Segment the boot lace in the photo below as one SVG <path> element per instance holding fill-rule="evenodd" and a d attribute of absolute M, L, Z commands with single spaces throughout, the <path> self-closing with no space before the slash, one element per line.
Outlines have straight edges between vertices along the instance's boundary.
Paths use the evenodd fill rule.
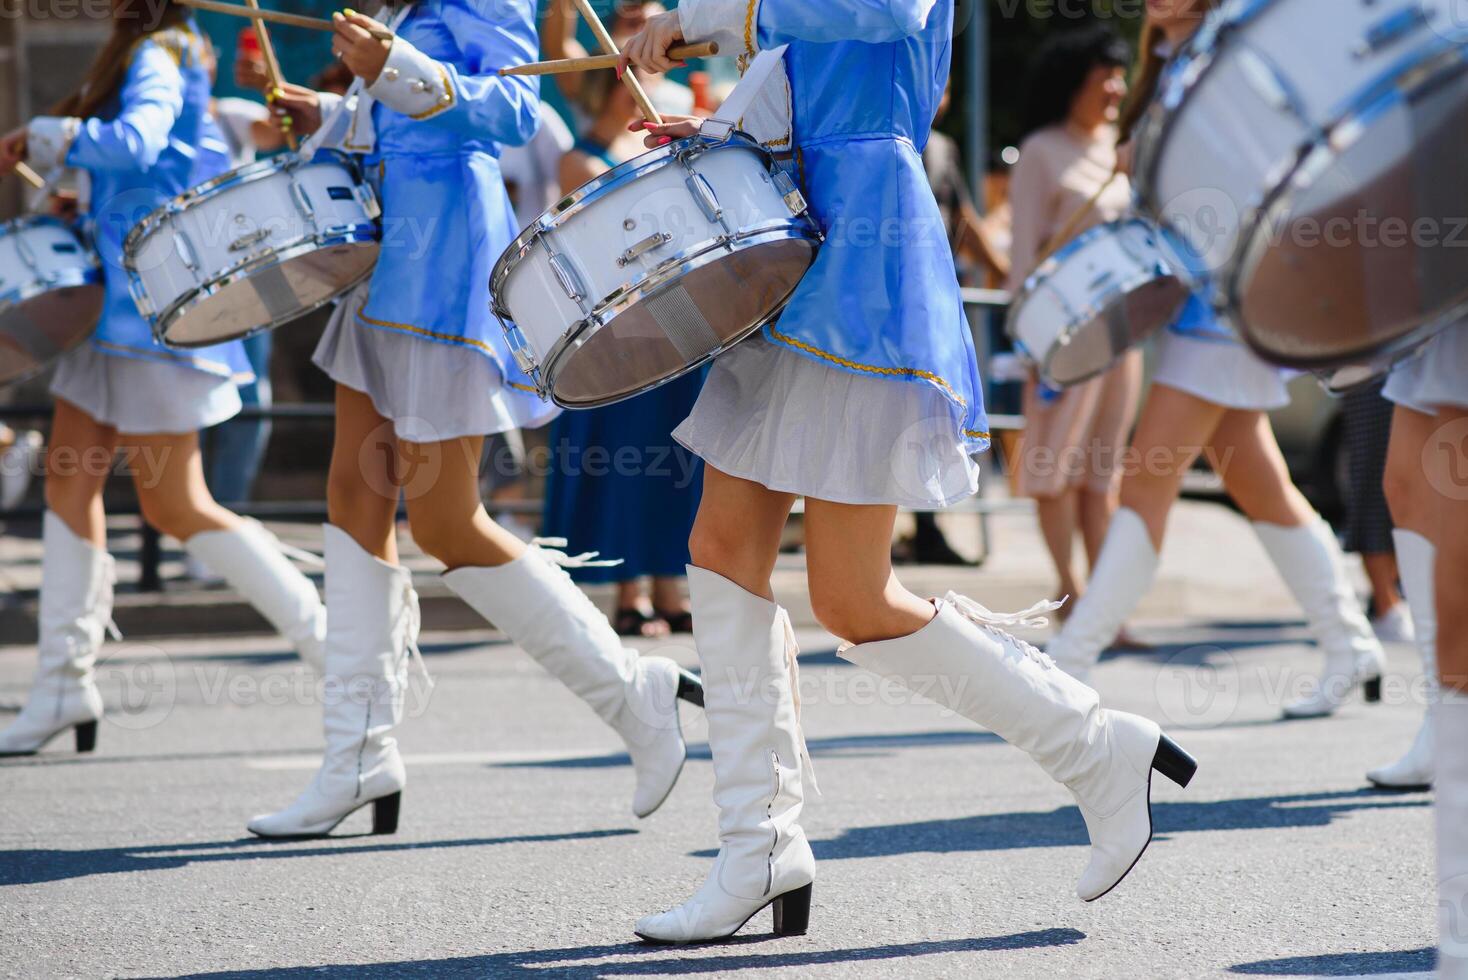
<path fill-rule="evenodd" d="M 818 796 L 823 796 L 816 777 L 814 765 L 806 742 L 801 715 L 800 683 L 798 657 L 799 649 L 788 613 L 782 608 L 779 612 L 784 629 L 786 643 L 785 654 L 796 719 L 796 728 L 802 777 L 809 781 L 811 790 Z"/>
<path fill-rule="evenodd" d="M 1009 633 L 1008 628 L 1042 629 L 1049 625 L 1049 618 L 1045 614 L 1056 611 L 1064 605 L 1064 600 L 1043 600 L 1020 612 L 1006 614 L 996 613 L 976 601 L 950 591 L 945 598 L 962 615 L 972 623 L 1004 642 L 1014 644 L 1030 659 L 1046 669 L 1054 669 L 1055 663 L 1049 656 L 1028 642 Z"/>
<path fill-rule="evenodd" d="M 547 561 L 562 568 L 614 567 L 623 564 L 623 559 L 599 559 L 600 552 L 594 551 L 572 555 L 563 550 L 567 548 L 568 542 L 566 538 L 534 537 L 529 543 Z"/>

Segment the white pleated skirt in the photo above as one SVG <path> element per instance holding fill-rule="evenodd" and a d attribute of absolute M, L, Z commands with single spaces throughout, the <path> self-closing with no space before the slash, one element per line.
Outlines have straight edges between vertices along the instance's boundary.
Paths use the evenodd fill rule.
<path fill-rule="evenodd" d="M 1448 327 L 1422 347 L 1411 357 L 1399 363 L 1393 368 L 1383 389 L 1383 395 L 1395 404 L 1426 415 L 1435 415 L 1441 406 L 1468 407 L 1468 321 Z"/>
<path fill-rule="evenodd" d="M 242 405 L 236 383 L 231 378 L 218 376 L 166 360 L 155 360 L 104 353 L 90 343 L 84 343 L 61 357 L 50 387 L 51 394 L 80 408 L 97 421 L 130 435 L 175 435 L 198 431 L 225 422 L 240 412 Z"/>
<path fill-rule="evenodd" d="M 312 361 L 337 383 L 368 395 L 379 414 L 393 423 L 396 438 L 420 444 L 472 436 L 482 436 L 545 425 L 559 413 L 559 408 L 532 393 L 508 389 L 495 362 L 465 345 L 443 343 L 391 329 L 374 328 L 356 318 L 367 293 L 365 283 L 340 301 L 314 353 Z"/>
<path fill-rule="evenodd" d="M 1214 404 L 1233 409 L 1255 411 L 1271 411 L 1289 405 L 1290 399 L 1285 371 L 1265 362 L 1241 343 L 1200 339 L 1166 330 L 1153 341 L 1156 365 L 1152 381 L 1184 392 Z"/>
<path fill-rule="evenodd" d="M 973 495 L 978 490 L 979 466 L 958 440 L 958 410 L 935 388 L 840 370 L 756 336 L 717 359 L 691 414 L 672 434 L 679 443 L 720 471 L 776 490 L 832 502 L 861 505 L 892 504 L 917 509 L 943 508 Z"/>

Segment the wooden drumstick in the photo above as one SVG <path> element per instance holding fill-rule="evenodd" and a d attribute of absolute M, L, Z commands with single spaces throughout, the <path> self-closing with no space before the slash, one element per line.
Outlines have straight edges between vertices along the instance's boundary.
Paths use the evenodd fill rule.
<path fill-rule="evenodd" d="M 620 56 L 600 55 L 580 58 L 574 58 L 532 63 L 501 69 L 499 75 L 548 75 L 614 68 L 620 63 Z M 669 57 L 678 60 L 718 56 L 720 48 L 717 42 L 705 42 L 700 44 L 674 46 L 668 50 Z"/>
<path fill-rule="evenodd" d="M 42 189 L 46 187 L 46 181 L 35 171 L 22 161 L 15 165 L 14 172 L 28 183 L 37 189 Z"/>
<path fill-rule="evenodd" d="M 283 77 L 279 62 L 264 20 L 254 19 L 252 23 L 260 48 L 271 90 L 275 92 L 283 87 Z M 282 128 L 284 138 L 289 149 L 294 152 L 298 149 L 298 139 L 293 130 Z M 246 0 L 250 9 L 258 13 L 260 9 L 258 0 Z"/>
<path fill-rule="evenodd" d="M 248 6 L 211 0 L 174 0 L 179 4 L 220 14 L 325 32 L 332 32 L 336 29 L 330 20 L 263 9 L 252 9 Z M 388 41 L 395 37 L 391 31 L 375 28 L 368 31 L 374 39 Z"/>
<path fill-rule="evenodd" d="M 575 0 L 577 6 L 596 37 L 605 55 L 620 57 L 620 53 L 614 41 L 588 0 Z M 647 122 L 660 126 L 663 125 L 663 120 L 632 71 L 628 70 L 622 74 L 622 81 L 628 89 Z"/>

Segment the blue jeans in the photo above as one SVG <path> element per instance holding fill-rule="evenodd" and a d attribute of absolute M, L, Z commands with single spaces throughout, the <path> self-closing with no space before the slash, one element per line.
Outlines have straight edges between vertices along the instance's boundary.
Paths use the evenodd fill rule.
<path fill-rule="evenodd" d="M 229 420 L 204 433 L 204 458 L 206 481 L 213 496 L 224 505 L 248 502 L 271 435 L 271 422 L 263 417 Z M 244 340 L 246 353 L 257 379 L 239 389 L 242 404 L 247 408 L 255 405 L 266 410 L 273 404 L 269 370 L 273 334 L 267 331 Z"/>

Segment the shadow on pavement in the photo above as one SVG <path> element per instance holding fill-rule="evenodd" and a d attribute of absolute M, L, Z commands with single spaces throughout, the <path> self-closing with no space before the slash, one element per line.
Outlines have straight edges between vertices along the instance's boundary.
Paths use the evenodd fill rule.
<path fill-rule="evenodd" d="M 252 980 L 268 978 L 392 978 L 417 976 L 450 977 L 553 976 L 561 978 L 713 974 L 749 969 L 787 968 L 827 964 L 878 961 L 925 955 L 1016 950 L 1074 945 L 1087 937 L 1076 929 L 1056 928 L 1006 936 L 908 943 L 838 950 L 729 954 L 691 956 L 675 948 L 647 946 L 635 943 L 507 953 L 449 959 L 369 964 L 300 967 L 190 974 L 170 980 Z M 775 939 L 771 935 L 734 939 L 720 949 L 749 948 Z M 611 962 L 580 963 L 574 961 L 615 959 Z"/>
<path fill-rule="evenodd" d="M 631 827 L 591 831 L 439 841 L 379 843 L 350 845 L 351 840 L 377 839 L 368 834 L 347 835 L 314 841 L 267 840 L 250 837 L 236 840 L 82 850 L 37 849 L 0 851 L 0 886 L 26 885 L 106 874 L 166 870 L 206 862 L 349 855 L 531 843 L 551 843 L 599 839 L 636 834 Z"/>
<path fill-rule="evenodd" d="M 1079 845 L 1090 843 L 1081 815 L 1074 806 L 1043 812 L 1017 812 L 846 829 L 838 837 L 810 841 L 818 860 L 860 859 L 914 853 L 952 853 Z M 1361 810 L 1427 807 L 1431 799 L 1425 794 L 1409 799 L 1363 789 L 1342 792 L 1287 795 L 1204 802 L 1155 802 L 1151 811 L 1157 840 L 1172 834 L 1201 831 L 1325 827 L 1339 816 Z M 716 857 L 716 849 L 693 852 L 696 857 Z"/>
<path fill-rule="evenodd" d="M 1229 968 L 1230 973 L 1266 976 L 1339 976 L 1368 977 L 1389 974 L 1428 973 L 1436 967 L 1436 951 L 1432 948 L 1400 951 L 1338 953 L 1265 960 L 1236 965 Z"/>
<path fill-rule="evenodd" d="M 849 736 L 807 739 L 812 756 L 841 758 L 875 758 L 889 755 L 896 749 L 959 745 L 999 744 L 1003 741 L 991 733 L 973 729 L 963 730 Z M 631 765 L 627 753 L 612 753 L 604 755 L 559 759 L 495 763 L 489 764 L 489 768 L 511 768 L 592 769 Z M 707 742 L 688 745 L 688 759 L 711 760 L 711 755 Z"/>

